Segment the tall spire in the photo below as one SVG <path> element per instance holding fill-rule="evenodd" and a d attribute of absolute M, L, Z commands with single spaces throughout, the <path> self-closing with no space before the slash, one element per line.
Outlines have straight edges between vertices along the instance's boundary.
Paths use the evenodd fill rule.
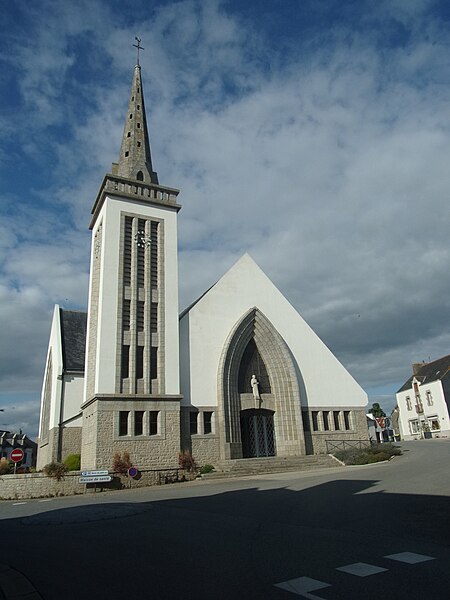
<path fill-rule="evenodd" d="M 117 175 L 131 179 L 158 184 L 158 178 L 157 173 L 153 171 L 147 126 L 141 75 L 141 68 L 138 63 L 134 68 L 134 73 L 130 97 L 121 146 L 118 164 L 114 170 Z"/>

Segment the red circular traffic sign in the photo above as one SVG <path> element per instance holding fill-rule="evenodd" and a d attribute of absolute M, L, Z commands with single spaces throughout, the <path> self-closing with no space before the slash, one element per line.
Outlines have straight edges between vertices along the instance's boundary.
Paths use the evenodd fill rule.
<path fill-rule="evenodd" d="M 10 459 L 14 462 L 17 463 L 22 461 L 24 457 L 24 452 L 22 449 L 18 448 L 12 451 L 10 455 Z"/>

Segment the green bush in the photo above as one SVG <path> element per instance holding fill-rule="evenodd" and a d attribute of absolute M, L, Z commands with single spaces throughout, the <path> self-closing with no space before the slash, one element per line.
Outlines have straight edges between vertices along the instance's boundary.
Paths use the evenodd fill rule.
<path fill-rule="evenodd" d="M 42 470 L 43 470 L 44 474 L 48 476 L 48 477 L 52 477 L 58 480 L 58 481 L 62 479 L 69 469 L 63 463 L 55 462 L 51 462 L 44 466 Z"/>
<path fill-rule="evenodd" d="M 207 465 L 203 465 L 200 469 L 200 474 L 205 474 L 209 473 L 214 472 L 214 466 L 209 464 L 205 464 Z"/>
<path fill-rule="evenodd" d="M 384 443 L 382 444 L 375 444 L 370 447 L 361 449 L 352 448 L 335 452 L 334 455 L 339 460 L 347 465 L 361 465 L 374 463 L 388 460 L 393 456 L 401 455 L 401 448 L 390 443 Z"/>
<path fill-rule="evenodd" d="M 78 471 L 80 470 L 81 460 L 81 455 L 79 454 L 71 454 L 66 457 L 64 461 L 64 465 L 66 466 L 69 471 Z"/>

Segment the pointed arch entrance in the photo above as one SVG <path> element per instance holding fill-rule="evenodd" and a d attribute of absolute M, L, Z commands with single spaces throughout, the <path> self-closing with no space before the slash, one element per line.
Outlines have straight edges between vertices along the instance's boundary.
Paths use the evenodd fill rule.
<path fill-rule="evenodd" d="M 219 365 L 218 376 L 218 398 L 221 447 L 221 458 L 226 459 L 244 458 L 264 450 L 267 456 L 305 455 L 305 447 L 300 404 L 300 394 L 296 370 L 291 353 L 284 340 L 268 319 L 258 308 L 253 307 L 235 325 L 225 343 Z M 260 385 L 260 400 L 254 397 L 250 384 L 250 378 L 253 374 L 257 375 Z M 257 431 L 258 441 L 254 442 L 251 431 Z M 259 367 L 258 373 L 249 373 Z"/>

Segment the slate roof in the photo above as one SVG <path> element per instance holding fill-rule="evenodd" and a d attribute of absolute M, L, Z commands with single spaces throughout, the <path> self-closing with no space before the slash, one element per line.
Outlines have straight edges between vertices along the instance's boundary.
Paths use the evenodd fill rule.
<path fill-rule="evenodd" d="M 70 371 L 75 371 L 84 372 L 85 360 L 86 335 L 87 323 L 87 313 L 78 311 L 71 311 L 60 309 L 61 334 L 62 344 L 63 361 L 64 369 Z"/>
<path fill-rule="evenodd" d="M 398 391 L 397 393 L 408 390 L 408 389 L 412 388 L 412 381 L 414 377 L 422 384 L 443 379 L 446 374 L 450 371 L 450 355 L 447 355 L 432 362 L 423 364 L 415 375 L 413 373 L 411 376 Z"/>

